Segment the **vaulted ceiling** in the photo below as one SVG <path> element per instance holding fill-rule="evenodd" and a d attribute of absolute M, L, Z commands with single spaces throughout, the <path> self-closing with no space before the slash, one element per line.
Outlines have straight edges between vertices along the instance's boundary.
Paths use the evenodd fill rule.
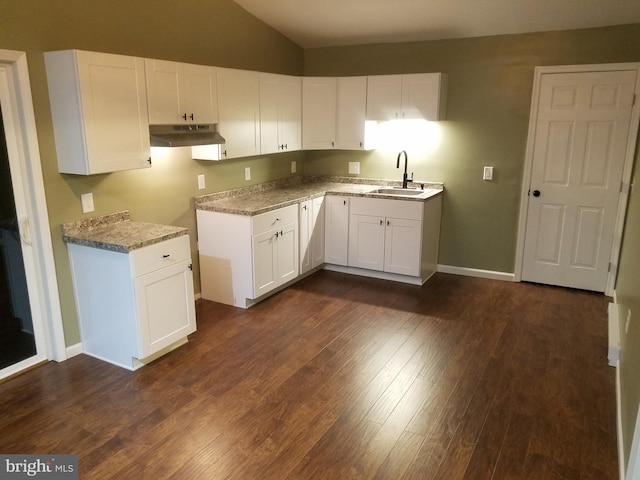
<path fill-rule="evenodd" d="M 304 48 L 444 39 L 575 29 L 640 23 L 640 1 L 636 0 L 235 0 L 236 3 Z"/>

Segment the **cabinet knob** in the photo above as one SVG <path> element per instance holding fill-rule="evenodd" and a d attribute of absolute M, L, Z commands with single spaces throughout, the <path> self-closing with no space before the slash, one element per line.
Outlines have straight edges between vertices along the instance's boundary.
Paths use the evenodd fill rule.
<path fill-rule="evenodd" d="M 533 196 L 535 197 L 539 197 L 541 193 L 539 190 L 534 190 L 532 193 Z"/>
<path fill-rule="evenodd" d="M 379 224 L 382 225 L 383 225 L 383 220 L 379 220 Z"/>

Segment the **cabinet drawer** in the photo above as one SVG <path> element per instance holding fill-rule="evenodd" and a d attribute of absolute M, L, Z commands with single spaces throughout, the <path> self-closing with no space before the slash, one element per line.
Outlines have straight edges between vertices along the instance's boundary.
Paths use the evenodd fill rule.
<path fill-rule="evenodd" d="M 183 235 L 178 237 L 132 251 L 130 254 L 132 271 L 132 275 L 135 277 L 146 274 L 164 267 L 172 265 L 182 261 L 190 259 L 189 235 Z"/>
<path fill-rule="evenodd" d="M 298 215 L 298 206 L 297 204 L 260 214 L 252 217 L 252 234 L 255 235 L 269 231 L 280 226 L 283 226 L 297 221 Z"/>

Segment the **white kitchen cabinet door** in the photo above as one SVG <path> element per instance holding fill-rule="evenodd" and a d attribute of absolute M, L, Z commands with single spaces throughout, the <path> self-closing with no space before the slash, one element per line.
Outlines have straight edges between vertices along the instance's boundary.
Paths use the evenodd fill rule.
<path fill-rule="evenodd" d="M 401 115 L 402 89 L 402 75 L 377 75 L 368 77 L 367 86 L 367 103 L 366 118 L 369 120 L 375 120 L 382 121 L 396 119 Z"/>
<path fill-rule="evenodd" d="M 276 252 L 275 247 L 275 232 L 271 230 L 253 236 L 253 267 L 254 299 L 268 292 L 276 287 L 278 280 L 276 270 L 277 267 L 275 259 Z"/>
<path fill-rule="evenodd" d="M 298 250 L 298 233 L 297 222 L 290 223 L 281 228 L 275 242 L 276 251 L 275 254 L 276 272 L 278 279 L 278 285 L 284 284 L 291 280 L 295 279 L 298 275 L 299 271 Z"/>
<path fill-rule="evenodd" d="M 299 245 L 300 273 L 303 274 L 324 263 L 324 197 L 318 197 L 314 199 L 301 202 L 299 206 L 299 232 L 300 236 Z"/>
<path fill-rule="evenodd" d="M 384 265 L 383 269 L 385 272 L 405 275 L 416 276 L 420 275 L 422 239 L 422 222 L 417 220 L 413 220 L 393 218 L 386 218 L 385 223 L 384 258 Z"/>
<path fill-rule="evenodd" d="M 190 261 L 184 261 L 136 278 L 135 285 L 140 331 L 140 342 L 142 357 L 146 357 L 180 340 L 196 330 L 193 280 Z"/>
<path fill-rule="evenodd" d="M 383 271 L 384 267 L 385 235 L 384 217 L 355 214 L 350 215 L 349 230 L 349 240 L 348 263 L 349 266 L 374 270 Z"/>
<path fill-rule="evenodd" d="M 312 248 L 311 244 L 312 226 L 312 216 L 313 218 L 312 203 L 310 199 L 299 204 L 299 233 L 300 237 L 299 244 L 300 273 L 302 274 L 311 270 L 312 258 Z"/>
<path fill-rule="evenodd" d="M 367 95 L 367 77 L 342 77 L 337 79 L 337 99 L 336 122 L 336 148 L 340 149 L 355 150 L 360 150 L 364 149 L 365 139 L 365 130 Z"/>
<path fill-rule="evenodd" d="M 301 79 L 296 77 L 272 74 L 260 73 L 260 133 L 261 137 L 260 148 L 262 154 L 297 150 L 301 149 L 301 124 L 302 106 Z"/>
<path fill-rule="evenodd" d="M 347 266 L 348 262 L 349 222 L 349 197 L 343 196 L 327 195 L 325 198 L 325 262 L 336 265 Z"/>
<path fill-rule="evenodd" d="M 337 80 L 333 77 L 303 77 L 302 82 L 302 145 L 305 150 L 335 149 L 336 135 Z"/>
<path fill-rule="evenodd" d="M 260 153 L 260 119 L 259 76 L 258 72 L 222 68 L 218 68 L 218 95 L 219 129 L 221 135 L 226 139 L 226 143 L 220 147 L 222 158 L 235 158 L 256 155 Z M 219 146 L 212 146 L 213 150 Z"/>
<path fill-rule="evenodd" d="M 325 216 L 324 211 L 325 207 L 324 204 L 325 196 L 315 198 L 311 202 L 312 206 L 311 225 L 310 239 L 311 251 L 311 269 L 321 265 L 325 262 L 324 258 L 325 252 L 324 244 L 325 240 L 324 228 Z"/>
<path fill-rule="evenodd" d="M 168 125 L 203 123 L 217 123 L 216 71 L 214 67 L 195 65 L 152 59 L 146 59 L 145 64 L 149 112 L 149 123 L 153 125 L 170 124 Z"/>
<path fill-rule="evenodd" d="M 446 115 L 446 75 L 439 73 L 429 73 L 425 74 L 404 74 L 402 80 L 402 119 L 424 119 L 430 121 L 444 120 Z"/>
<path fill-rule="evenodd" d="M 44 52 L 59 172 L 86 175 L 151 167 L 149 130 L 144 62 L 142 58 L 75 50 Z"/>
<path fill-rule="evenodd" d="M 278 135 L 279 142 L 282 146 L 281 151 L 293 151 L 302 149 L 302 78 L 293 76 L 283 76 L 280 83 L 279 98 Z"/>
<path fill-rule="evenodd" d="M 383 121 L 397 119 L 425 119 L 431 121 L 444 120 L 446 115 L 447 76 L 441 73 L 389 75 L 369 76 L 367 88 L 367 120 Z"/>

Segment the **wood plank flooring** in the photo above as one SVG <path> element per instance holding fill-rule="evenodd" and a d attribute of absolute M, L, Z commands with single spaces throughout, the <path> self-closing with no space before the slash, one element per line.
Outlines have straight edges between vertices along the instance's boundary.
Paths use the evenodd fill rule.
<path fill-rule="evenodd" d="M 321 271 L 246 311 L 202 300 L 197 303 L 198 330 L 188 344 L 134 373 L 82 355 L 59 364 L 50 363 L 0 385 L 0 453 L 78 453 L 81 479 L 408 479 L 617 479 L 614 372 L 607 364 L 607 298 L 598 294 L 553 287 L 438 274 L 422 287 Z"/>

